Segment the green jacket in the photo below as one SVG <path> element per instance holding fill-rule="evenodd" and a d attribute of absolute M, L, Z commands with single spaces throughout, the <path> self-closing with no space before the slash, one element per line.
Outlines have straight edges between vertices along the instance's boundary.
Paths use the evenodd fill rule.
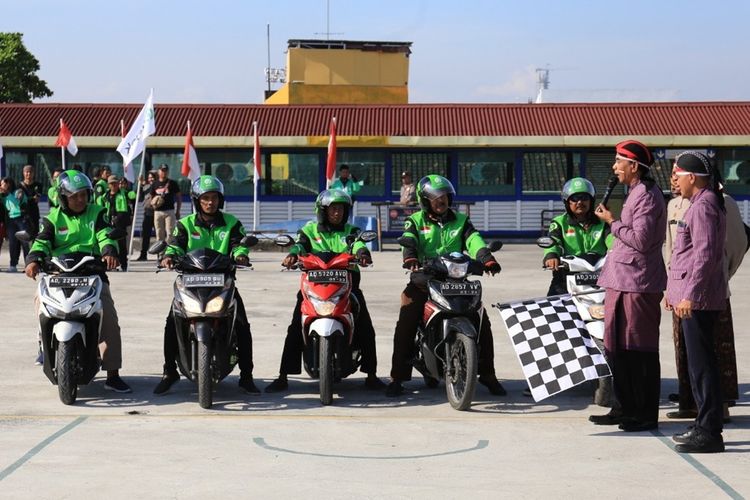
<path fill-rule="evenodd" d="M 98 205 L 104 206 L 104 202 L 103 197 L 107 194 L 109 189 L 107 181 L 102 179 L 98 179 L 94 185 L 94 199 L 95 203 L 100 204 Z"/>
<path fill-rule="evenodd" d="M 97 256 L 102 255 L 117 256 L 117 242 L 108 236 L 110 226 L 103 207 L 90 203 L 81 214 L 72 214 L 60 207 L 54 208 L 42 220 L 40 224 L 40 230 L 31 248 L 26 262 L 40 261 L 45 257 L 56 257 L 64 254 L 76 252 L 86 253 Z"/>
<path fill-rule="evenodd" d="M 565 213 L 554 218 L 550 224 L 548 235 L 558 244 L 544 250 L 543 261 L 552 258 L 569 255 L 580 256 L 588 252 L 604 255 L 612 245 L 614 238 L 610 231 L 609 225 L 592 215 L 587 228 L 577 222 L 569 215 Z"/>
<path fill-rule="evenodd" d="M 354 181 L 352 177 L 350 176 L 347 181 L 346 184 L 342 183 L 341 179 L 339 178 L 334 181 L 330 187 L 330 189 L 338 189 L 342 190 L 348 194 L 353 200 L 356 194 L 361 190 L 364 181 Z"/>
<path fill-rule="evenodd" d="M 24 209 L 27 203 L 27 199 L 25 195 L 22 195 L 20 201 L 16 195 L 19 190 L 4 195 L 0 194 L 0 199 L 2 202 L 5 219 L 15 219 L 24 216 Z"/>
<path fill-rule="evenodd" d="M 235 258 L 241 255 L 249 255 L 249 249 L 239 244 L 246 233 L 242 223 L 233 215 L 219 211 L 213 220 L 206 222 L 195 213 L 182 218 L 177 223 L 170 238 L 168 247 L 164 255 L 181 256 L 193 250 L 209 248 L 225 255 L 230 255 Z"/>
<path fill-rule="evenodd" d="M 102 203 L 108 216 L 114 225 L 129 225 L 131 213 L 130 201 L 135 200 L 135 194 L 131 191 L 125 191 L 120 189 L 113 197 L 109 191 L 101 198 Z"/>
<path fill-rule="evenodd" d="M 323 224 L 319 224 L 315 219 L 308 222 L 298 231 L 297 236 L 296 244 L 291 247 L 290 253 L 295 255 L 311 253 L 314 254 L 325 252 L 341 253 L 347 251 L 348 246 L 346 242 L 346 238 L 349 234 L 360 232 L 359 228 L 346 223 L 342 230 L 334 230 L 328 226 Z M 353 245 L 352 254 L 356 255 L 362 252 L 369 252 L 364 242 L 358 241 Z"/>
<path fill-rule="evenodd" d="M 479 232 L 475 229 L 467 215 L 455 212 L 449 209 L 439 222 L 433 220 L 422 210 L 411 215 L 405 220 L 403 237 L 412 238 L 417 242 L 417 251 L 403 246 L 403 259 L 416 258 L 421 262 L 429 258 L 433 258 L 446 253 L 467 251 L 470 257 L 482 261 L 491 258 L 491 254 Z"/>

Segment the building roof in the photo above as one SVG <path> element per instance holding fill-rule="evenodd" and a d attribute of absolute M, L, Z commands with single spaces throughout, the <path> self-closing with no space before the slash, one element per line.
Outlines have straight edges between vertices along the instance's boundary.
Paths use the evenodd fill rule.
<path fill-rule="evenodd" d="M 405 52 L 408 56 L 411 52 L 410 48 L 413 42 L 381 41 L 364 41 L 342 40 L 297 39 L 290 39 L 288 42 L 288 48 L 319 49 L 359 50 L 368 51 L 397 52 Z"/>
<path fill-rule="evenodd" d="M 328 105 L 171 104 L 156 104 L 157 136 L 172 137 L 185 136 L 187 120 L 191 121 L 194 136 L 236 138 L 251 136 L 253 121 L 258 121 L 262 138 L 327 136 L 331 118 L 336 116 L 338 136 L 392 138 L 391 143 L 416 144 L 410 138 L 471 138 L 476 146 L 484 145 L 481 139 L 489 137 L 512 138 L 519 144 L 536 144 L 534 137 L 611 137 L 688 136 L 697 137 L 750 136 L 750 102 L 684 102 L 678 103 L 496 104 Z M 120 119 L 128 128 L 143 105 L 137 104 L 0 104 L 0 137 L 56 137 L 59 130 L 59 118 L 63 118 L 75 137 L 120 137 Z"/>

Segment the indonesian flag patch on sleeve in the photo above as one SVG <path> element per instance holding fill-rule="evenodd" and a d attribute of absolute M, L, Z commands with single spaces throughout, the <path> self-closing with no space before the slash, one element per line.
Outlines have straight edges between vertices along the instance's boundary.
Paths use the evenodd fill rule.
<path fill-rule="evenodd" d="M 201 239 L 201 234 L 197 231 L 192 231 L 191 233 L 191 237 L 194 239 Z"/>
<path fill-rule="evenodd" d="M 59 229 L 58 227 L 57 234 L 60 236 L 66 236 L 68 233 L 68 228 L 66 227 L 60 227 Z"/>

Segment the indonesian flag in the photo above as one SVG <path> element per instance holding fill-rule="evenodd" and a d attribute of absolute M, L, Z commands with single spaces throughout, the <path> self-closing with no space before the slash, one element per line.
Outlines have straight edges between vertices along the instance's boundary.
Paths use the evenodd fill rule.
<path fill-rule="evenodd" d="M 258 131 L 258 126 L 257 121 L 253 121 L 254 135 L 254 148 L 253 153 L 254 173 L 254 177 L 253 182 L 256 187 L 261 175 L 261 158 L 259 138 Z"/>
<path fill-rule="evenodd" d="M 332 184 L 336 169 L 336 119 L 334 116 L 331 121 L 330 128 L 326 168 L 326 178 L 327 182 L 326 185 L 328 188 Z"/>
<path fill-rule="evenodd" d="M 189 120 L 187 123 L 187 132 L 182 167 L 181 173 L 192 181 L 201 176 L 200 167 L 193 143 L 191 127 Z"/>
<path fill-rule="evenodd" d="M 62 119 L 60 119 L 60 130 L 55 146 L 61 147 L 65 147 L 69 153 L 73 156 L 77 155 L 78 149 L 71 132 L 66 125 Z"/>

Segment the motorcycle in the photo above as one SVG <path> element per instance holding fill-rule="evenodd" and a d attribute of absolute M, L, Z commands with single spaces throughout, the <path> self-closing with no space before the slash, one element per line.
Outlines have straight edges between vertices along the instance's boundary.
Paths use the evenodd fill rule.
<path fill-rule="evenodd" d="M 353 343 L 356 319 L 359 311 L 359 304 L 352 292 L 352 272 L 357 261 L 356 257 L 351 253 L 353 245 L 358 241 L 369 242 L 377 238 L 377 233 L 366 231 L 356 235 L 349 235 L 346 241 L 348 249 L 344 252 L 299 255 L 299 260 L 295 267 L 301 271 L 300 287 L 303 298 L 301 307 L 302 323 L 302 332 L 304 344 L 303 361 L 304 368 L 310 377 L 319 379 L 320 402 L 324 405 L 331 405 L 333 400 L 333 384 L 356 372 L 360 365 L 361 352 Z M 282 236 L 276 240 L 279 246 L 290 246 L 293 242 L 292 238 Z"/>
<path fill-rule="evenodd" d="M 596 285 L 606 260 L 606 256 L 594 253 L 587 253 L 580 256 L 560 256 L 560 263 L 559 267 L 565 274 L 567 291 L 571 296 L 581 318 L 584 322 L 587 330 L 600 350 L 604 353 L 604 309 L 605 291 Z M 609 406 L 611 397 L 611 378 L 603 378 L 598 381 L 594 396 L 595 403 L 602 406 Z M 542 248 L 551 248 L 557 244 L 553 238 L 546 236 L 537 239 L 537 245 Z"/>
<path fill-rule="evenodd" d="M 174 297 L 172 305 L 178 344 L 177 364 L 180 371 L 186 378 L 197 383 L 199 404 L 204 409 L 211 408 L 213 401 L 213 387 L 233 371 L 238 359 L 238 351 L 235 324 L 237 317 L 235 294 L 235 270 L 241 266 L 236 265 L 231 257 L 207 248 L 190 251 L 183 256 L 173 257 L 173 268 L 178 274 L 174 284 Z M 166 242 L 160 240 L 149 248 L 149 254 L 159 254 L 167 248 Z M 249 248 L 259 243 L 255 236 L 245 236 L 240 244 Z"/>
<path fill-rule="evenodd" d="M 40 264 L 41 271 L 37 287 L 39 303 L 39 324 L 43 363 L 43 371 L 49 380 L 58 387 L 59 398 L 63 404 L 72 405 L 76 402 L 79 385 L 86 385 L 95 377 L 101 366 L 99 343 L 103 309 L 100 297 L 103 285 L 101 274 L 106 271 L 106 266 L 98 256 L 77 252 L 44 259 Z M 31 234 L 26 231 L 20 231 L 15 234 L 20 241 L 31 242 Z M 123 231 L 114 229 L 109 232 L 109 238 L 119 238 Z"/>
<path fill-rule="evenodd" d="M 455 410 L 466 410 L 471 405 L 476 387 L 478 367 L 478 338 L 484 311 L 481 282 L 467 279 L 471 276 L 482 276 L 485 266 L 462 253 L 453 252 L 423 261 L 421 270 L 427 279 L 429 298 L 425 304 L 423 316 L 418 327 L 415 348 L 416 354 L 412 364 L 423 376 L 428 387 L 436 387 L 441 379 L 445 380 L 447 399 Z M 415 248 L 414 239 L 402 237 L 397 240 L 404 247 Z M 502 247 L 502 242 L 494 241 L 488 247 L 494 253 Z"/>

